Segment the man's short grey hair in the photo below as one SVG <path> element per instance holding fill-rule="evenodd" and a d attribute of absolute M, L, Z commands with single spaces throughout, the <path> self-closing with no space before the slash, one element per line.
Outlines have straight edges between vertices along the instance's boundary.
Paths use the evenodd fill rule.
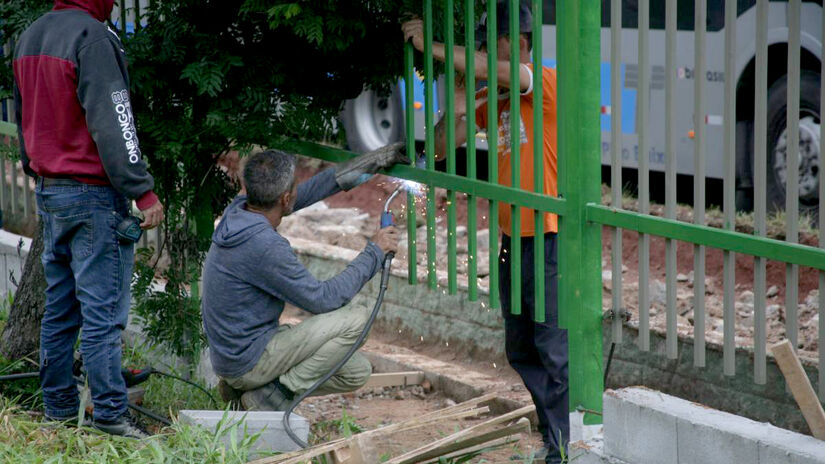
<path fill-rule="evenodd" d="M 250 156 L 244 168 L 243 176 L 247 194 L 247 203 L 251 206 L 267 210 L 272 209 L 277 203 L 279 198 L 292 187 L 295 173 L 296 161 L 294 155 L 275 150 L 266 150 Z"/>

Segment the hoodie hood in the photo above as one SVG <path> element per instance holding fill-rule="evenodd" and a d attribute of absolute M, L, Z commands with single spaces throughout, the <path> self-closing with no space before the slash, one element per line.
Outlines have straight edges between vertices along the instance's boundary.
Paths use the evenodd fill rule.
<path fill-rule="evenodd" d="M 253 236 L 267 229 L 272 230 L 272 226 L 263 215 L 248 211 L 243 207 L 246 202 L 246 196 L 239 196 L 225 209 L 222 218 L 213 234 L 212 241 L 219 246 L 227 248 L 235 247 L 245 242 Z"/>
<path fill-rule="evenodd" d="M 72 9 L 76 9 L 84 11 L 88 13 L 99 21 L 103 22 L 110 17 L 113 9 L 114 0 L 55 0 L 54 5 L 54 10 Z"/>

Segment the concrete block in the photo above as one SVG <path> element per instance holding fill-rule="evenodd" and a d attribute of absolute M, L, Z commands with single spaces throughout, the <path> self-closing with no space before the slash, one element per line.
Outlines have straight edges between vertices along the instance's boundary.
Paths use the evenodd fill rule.
<path fill-rule="evenodd" d="M 180 420 L 185 423 L 201 425 L 212 431 L 216 430 L 216 425 L 227 415 L 227 428 L 231 425 L 239 425 L 220 438 L 226 446 L 230 446 L 233 434 L 237 443 L 244 438 L 244 431 L 249 435 L 261 433 L 252 448 L 253 452 L 270 452 L 274 451 L 285 452 L 299 450 L 298 445 L 293 442 L 284 429 L 282 421 L 284 413 L 272 411 L 231 411 L 227 412 L 208 410 L 180 410 L 179 415 Z M 295 414 L 290 414 L 290 424 L 293 431 L 302 440 L 307 441 L 309 432 L 309 423 L 307 419 Z"/>
<path fill-rule="evenodd" d="M 674 416 L 648 408 L 644 408 L 636 402 L 626 400 L 620 392 L 609 391 L 604 394 L 604 414 L 605 452 L 609 455 L 634 464 L 677 464 L 676 420 Z"/>
<path fill-rule="evenodd" d="M 643 388 L 629 388 L 605 393 L 604 405 L 605 421 L 605 451 L 609 454 L 633 463 L 662 462 L 677 462 L 681 464 L 702 464 L 711 462 L 740 463 L 825 464 L 825 443 L 814 438 L 717 410 L 681 399 Z M 666 460 L 660 449 L 676 446 L 676 460 Z M 667 431 L 653 436 L 649 434 L 658 429 Z M 675 431 L 669 424 L 675 422 Z"/>
<path fill-rule="evenodd" d="M 577 464 L 628 464 L 627 462 L 611 456 L 607 455 L 604 450 L 604 443 L 599 436 L 586 441 L 572 441 L 568 448 L 569 462 Z"/>

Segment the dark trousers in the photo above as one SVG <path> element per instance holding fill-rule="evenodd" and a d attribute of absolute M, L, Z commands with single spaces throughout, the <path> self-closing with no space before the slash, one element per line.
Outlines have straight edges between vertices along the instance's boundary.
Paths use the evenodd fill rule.
<path fill-rule="evenodd" d="M 534 237 L 521 237 L 521 315 L 511 315 L 511 274 L 510 270 L 511 240 L 507 235 L 502 235 L 499 265 L 499 280 L 502 311 L 505 324 L 505 349 L 508 362 L 521 377 L 535 404 L 539 421 L 539 430 L 546 446 L 553 452 L 569 442 L 568 372 L 568 339 L 566 330 L 558 328 L 557 291 L 557 237 L 555 233 L 544 234 L 545 280 L 544 284 L 545 306 L 545 323 L 534 322 L 535 301 L 534 294 Z"/>

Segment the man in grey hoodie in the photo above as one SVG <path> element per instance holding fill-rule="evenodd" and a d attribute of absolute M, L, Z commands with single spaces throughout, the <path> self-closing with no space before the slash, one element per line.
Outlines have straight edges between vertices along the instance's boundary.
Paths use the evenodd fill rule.
<path fill-rule="evenodd" d="M 286 238 L 276 232 L 282 217 L 340 191 L 358 185 L 378 170 L 408 160 L 400 144 L 395 144 L 324 171 L 297 186 L 294 178 L 295 158 L 287 153 L 269 150 L 253 155 L 244 166 L 243 179 L 246 195 L 238 196 L 224 211 L 205 261 L 203 275 L 203 322 L 210 348 L 213 369 L 221 379 L 221 393 L 226 399 L 239 396 L 245 410 L 285 410 L 295 395 L 303 392 L 339 362 L 364 328 L 369 312 L 366 307 L 347 304 L 380 269 L 385 253 L 398 250 L 398 231 L 393 227 L 381 229 L 344 271 L 329 280 L 319 281 L 301 264 Z M 351 391 L 363 385 L 371 374 L 371 366 L 364 356 L 356 353 L 339 372 L 318 390 L 318 394 Z M 293 327 L 278 324 L 286 301 L 316 315 Z"/>

